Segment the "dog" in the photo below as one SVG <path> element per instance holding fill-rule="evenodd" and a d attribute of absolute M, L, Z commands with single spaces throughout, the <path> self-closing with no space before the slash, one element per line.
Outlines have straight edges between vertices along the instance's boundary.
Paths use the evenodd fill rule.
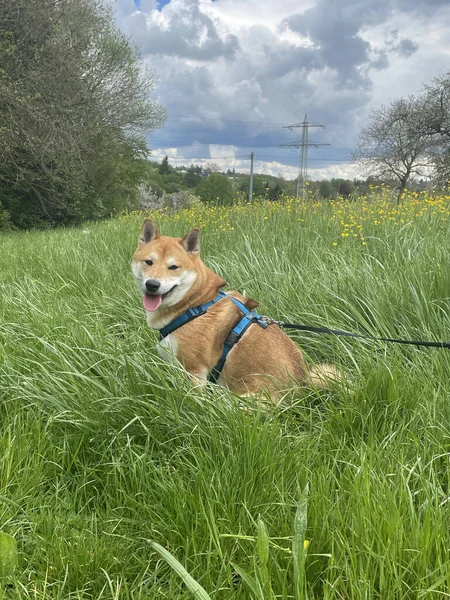
<path fill-rule="evenodd" d="M 235 291 L 221 292 L 227 281 L 206 266 L 200 257 L 200 231 L 196 228 L 191 230 L 182 239 L 160 235 L 157 227 L 150 219 L 146 219 L 139 234 L 138 247 L 132 259 L 132 270 L 138 289 L 142 296 L 148 327 L 167 333 L 158 346 L 158 351 L 163 360 L 181 363 L 196 384 L 205 385 L 214 372 L 218 384 L 227 388 L 239 396 L 251 396 L 261 393 L 268 393 L 274 400 L 282 390 L 293 386 L 294 381 L 309 387 L 327 388 L 332 382 L 340 379 L 337 369 L 331 365 L 307 366 L 301 351 L 276 323 L 268 320 L 253 318 L 255 309 L 259 303 Z M 232 330 L 245 321 L 245 331 L 229 351 L 219 373 L 216 367 L 221 360 Z M 173 325 L 195 312 L 201 313 L 172 330 Z"/>

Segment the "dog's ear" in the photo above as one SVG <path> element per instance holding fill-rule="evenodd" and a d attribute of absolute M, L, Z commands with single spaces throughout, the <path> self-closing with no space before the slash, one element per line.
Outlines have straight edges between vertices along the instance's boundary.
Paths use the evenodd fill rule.
<path fill-rule="evenodd" d="M 145 219 L 141 230 L 139 236 L 138 240 L 139 246 L 144 245 L 156 239 L 160 238 L 160 234 L 156 226 L 151 219 Z"/>
<path fill-rule="evenodd" d="M 252 310 L 257 307 L 260 306 L 260 303 L 252 299 L 246 297 L 244 305 L 250 310 Z"/>
<path fill-rule="evenodd" d="M 181 239 L 180 243 L 189 254 L 198 254 L 200 249 L 200 230 L 197 228 L 195 228 L 190 231 Z"/>

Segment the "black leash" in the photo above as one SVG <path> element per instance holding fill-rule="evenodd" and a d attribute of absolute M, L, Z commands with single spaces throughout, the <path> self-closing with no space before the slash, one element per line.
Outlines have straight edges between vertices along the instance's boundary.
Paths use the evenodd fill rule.
<path fill-rule="evenodd" d="M 339 336 L 343 336 L 387 342 L 410 345 L 443 348 L 450 349 L 450 342 L 443 342 L 421 341 L 397 339 L 379 337 L 375 337 L 367 335 L 359 334 L 322 327 L 285 323 L 282 321 L 277 321 L 270 319 L 268 320 L 284 328 L 317 333 L 333 334 Z"/>

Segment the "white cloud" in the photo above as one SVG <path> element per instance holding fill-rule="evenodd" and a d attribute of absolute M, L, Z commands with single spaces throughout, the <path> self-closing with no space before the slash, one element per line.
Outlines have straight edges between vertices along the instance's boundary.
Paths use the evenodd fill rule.
<path fill-rule="evenodd" d="M 295 139 L 296 135 L 282 129 L 281 125 L 301 121 L 306 112 L 310 120 L 327 125 L 327 130 L 310 132 L 313 139 L 330 142 L 331 146 L 316 152 L 315 157 L 329 157 L 329 163 L 311 161 L 310 176 L 359 176 L 356 166 L 346 163 L 360 129 L 366 122 L 370 107 L 420 90 L 422 83 L 448 69 L 450 52 L 447 41 L 450 24 L 450 5 L 439 0 L 364 0 L 263 0 L 173 0 L 159 11 L 154 0 L 141 0 L 140 10 L 136 9 L 132 0 L 118 0 L 116 10 L 118 24 L 140 46 L 149 66 L 159 74 L 158 101 L 167 107 L 169 118 L 164 128 L 153 135 L 150 142 L 156 156 L 171 152 L 170 156 L 195 162 L 211 160 L 211 156 L 231 158 L 213 160 L 225 168 L 238 168 L 232 157 L 251 153 L 268 155 L 267 161 L 256 162 L 258 171 L 282 173 L 287 177 L 296 177 L 296 153 L 291 157 L 276 145 Z"/>

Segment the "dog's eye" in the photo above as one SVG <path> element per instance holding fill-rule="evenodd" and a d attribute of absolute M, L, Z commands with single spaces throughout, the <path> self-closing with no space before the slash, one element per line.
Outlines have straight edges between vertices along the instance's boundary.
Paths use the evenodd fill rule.
<path fill-rule="evenodd" d="M 146 260 L 144 261 L 146 265 L 151 266 L 153 265 L 153 261 L 151 260 Z"/>
<path fill-rule="evenodd" d="M 170 270 L 178 270 L 179 268 L 180 267 L 176 265 L 172 265 L 167 268 Z"/>

